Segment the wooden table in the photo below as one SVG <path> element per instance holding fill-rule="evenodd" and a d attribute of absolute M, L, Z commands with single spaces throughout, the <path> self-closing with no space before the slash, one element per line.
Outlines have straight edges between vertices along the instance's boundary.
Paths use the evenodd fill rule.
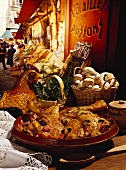
<path fill-rule="evenodd" d="M 97 160 L 90 164 L 86 165 L 74 165 L 62 164 L 58 162 L 58 160 L 57 156 L 54 156 L 53 159 L 54 162 L 53 163 L 49 168 L 49 170 L 126 170 L 126 151 L 123 152 L 119 154 L 115 154 L 110 156 L 104 157 L 101 158 Z M 126 135 L 118 135 L 111 140 L 100 144 L 97 144 L 93 146 L 89 146 L 87 149 L 87 151 L 94 152 L 92 153 L 104 152 L 104 151 L 114 147 L 119 146 L 125 144 L 126 144 Z M 14 144 L 15 149 L 17 149 L 21 151 L 27 152 L 28 150 L 23 148 L 16 144 Z M 29 150 L 29 151 L 33 153 L 34 151 Z"/>

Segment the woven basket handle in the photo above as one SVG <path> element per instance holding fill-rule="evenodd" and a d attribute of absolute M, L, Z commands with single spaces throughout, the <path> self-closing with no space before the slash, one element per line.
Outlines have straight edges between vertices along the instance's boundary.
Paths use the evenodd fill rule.
<path fill-rule="evenodd" d="M 61 78 L 57 75 L 53 75 L 49 77 L 48 78 L 46 82 L 47 87 L 48 85 L 48 81 L 52 78 L 56 78 L 59 83 L 61 91 L 62 101 L 66 100 L 66 97 L 64 91 L 64 84 Z"/>
<path fill-rule="evenodd" d="M 75 67 L 74 70 L 73 74 L 75 75 L 77 70 L 78 69 L 80 70 L 78 71 L 80 74 L 82 70 L 81 67 Z"/>
<path fill-rule="evenodd" d="M 110 87 L 108 89 L 112 87 L 112 85 L 113 87 L 116 82 L 116 78 L 110 78 L 112 79 L 108 79 L 108 80 L 104 82 L 103 87 L 103 89 L 105 89 L 105 85 L 108 81 L 110 83 Z M 113 82 L 111 81 L 114 80 Z"/>

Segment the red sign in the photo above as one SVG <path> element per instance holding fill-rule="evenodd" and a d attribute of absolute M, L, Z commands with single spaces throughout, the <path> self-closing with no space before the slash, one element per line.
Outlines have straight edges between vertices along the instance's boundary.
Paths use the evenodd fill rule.
<path fill-rule="evenodd" d="M 90 54 L 92 58 L 92 64 L 97 68 L 100 70 L 101 66 L 103 68 L 105 65 L 106 42 L 107 36 L 108 21 L 109 5 L 109 1 L 107 0 L 71 0 L 70 3 L 70 24 L 69 45 L 69 50 L 73 50 L 76 43 L 76 42 L 80 42 L 87 41 L 90 43 L 92 43 L 92 49 Z"/>

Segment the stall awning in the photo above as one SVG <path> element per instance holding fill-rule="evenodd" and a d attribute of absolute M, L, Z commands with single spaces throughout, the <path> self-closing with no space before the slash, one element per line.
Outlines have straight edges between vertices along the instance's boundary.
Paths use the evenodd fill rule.
<path fill-rule="evenodd" d="M 23 30 L 20 28 L 19 28 L 15 36 L 14 35 L 14 39 L 24 39 L 23 34 Z"/>
<path fill-rule="evenodd" d="M 33 14 L 41 4 L 43 0 L 24 0 L 22 6 L 20 13 L 18 18 L 15 19 L 15 23 L 18 23 L 16 24 L 26 22 Z"/>
<path fill-rule="evenodd" d="M 10 30 L 6 30 L 2 36 L 0 38 L 13 38 L 13 36 Z"/>

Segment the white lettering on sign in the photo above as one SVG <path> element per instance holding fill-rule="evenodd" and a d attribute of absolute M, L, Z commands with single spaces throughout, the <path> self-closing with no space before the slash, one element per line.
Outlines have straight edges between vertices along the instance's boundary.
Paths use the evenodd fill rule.
<path fill-rule="evenodd" d="M 97 10 L 101 11 L 103 8 L 106 2 L 106 0 L 88 0 L 86 1 L 81 1 L 81 4 L 77 3 L 74 5 L 73 5 L 72 9 L 71 13 L 72 11 L 72 16 L 75 17 L 83 13 L 84 12 L 93 10 Z"/>

